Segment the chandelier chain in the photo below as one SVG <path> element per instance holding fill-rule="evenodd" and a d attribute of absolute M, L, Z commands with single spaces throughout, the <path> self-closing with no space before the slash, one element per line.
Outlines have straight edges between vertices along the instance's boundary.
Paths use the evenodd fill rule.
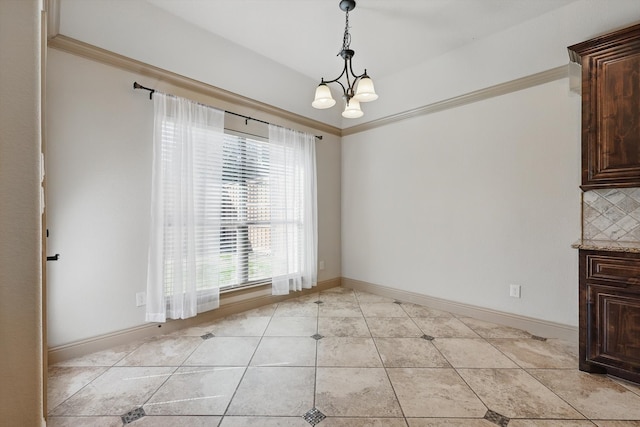
<path fill-rule="evenodd" d="M 349 49 L 350 47 L 351 40 L 351 36 L 349 32 L 349 12 L 347 9 L 346 13 L 345 24 L 345 29 L 343 39 L 342 51 Z M 337 54 L 340 55 L 340 52 Z"/>

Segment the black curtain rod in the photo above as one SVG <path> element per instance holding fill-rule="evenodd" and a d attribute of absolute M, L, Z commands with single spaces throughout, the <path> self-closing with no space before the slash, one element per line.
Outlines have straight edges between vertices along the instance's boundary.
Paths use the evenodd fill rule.
<path fill-rule="evenodd" d="M 233 112 L 225 110 L 225 113 L 244 118 L 245 120 L 245 125 L 247 125 L 249 120 L 258 122 L 269 125 L 272 124 L 268 122 L 248 116 Z M 134 89 L 140 89 L 149 91 L 149 98 L 151 101 L 155 89 L 147 88 L 134 81 L 133 86 Z M 320 135 L 315 135 L 315 138 L 322 140 L 324 136 Z"/>

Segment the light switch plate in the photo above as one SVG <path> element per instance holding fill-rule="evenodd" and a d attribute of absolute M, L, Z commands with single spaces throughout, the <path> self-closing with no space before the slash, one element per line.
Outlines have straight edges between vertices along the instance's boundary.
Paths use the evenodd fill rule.
<path fill-rule="evenodd" d="M 137 293 L 136 294 L 136 306 L 138 307 L 146 305 L 146 293 L 144 292 L 139 292 Z"/>
<path fill-rule="evenodd" d="M 510 297 L 519 298 L 521 297 L 521 286 L 519 285 L 511 284 L 510 287 Z"/>

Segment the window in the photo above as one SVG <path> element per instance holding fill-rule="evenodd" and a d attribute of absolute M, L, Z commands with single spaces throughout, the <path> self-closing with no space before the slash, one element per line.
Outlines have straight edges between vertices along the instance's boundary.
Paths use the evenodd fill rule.
<path fill-rule="evenodd" d="M 271 282 L 273 294 L 278 295 L 315 286 L 317 257 L 315 140 L 313 136 L 269 124 L 269 140 L 263 140 L 224 132 L 224 112 L 186 99 L 155 93 L 154 98 L 154 148 L 150 245 L 147 287 L 147 321 L 162 321 L 171 318 L 185 318 L 219 307 L 219 290 Z"/>

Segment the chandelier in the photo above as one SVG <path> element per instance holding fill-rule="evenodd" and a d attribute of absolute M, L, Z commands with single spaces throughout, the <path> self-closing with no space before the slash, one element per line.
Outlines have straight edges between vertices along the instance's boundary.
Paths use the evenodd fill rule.
<path fill-rule="evenodd" d="M 349 32 L 349 12 L 355 8 L 356 4 L 355 0 L 342 0 L 339 4 L 340 9 L 345 12 L 346 16 L 342 48 L 338 55 L 342 57 L 344 61 L 344 67 L 341 73 L 336 79 L 325 81 L 323 77 L 315 92 L 315 98 L 311 105 L 318 109 L 325 109 L 333 106 L 337 103 L 333 98 L 328 83 L 337 83 L 342 87 L 345 106 L 342 116 L 346 118 L 358 118 L 364 116 L 360 106 L 360 102 L 368 102 L 376 100 L 378 96 L 375 92 L 373 83 L 365 69 L 363 74 L 357 75 L 353 72 L 351 60 L 355 54 L 354 50 L 350 49 L 351 36 Z M 346 78 L 346 83 L 339 81 L 344 75 Z"/>

